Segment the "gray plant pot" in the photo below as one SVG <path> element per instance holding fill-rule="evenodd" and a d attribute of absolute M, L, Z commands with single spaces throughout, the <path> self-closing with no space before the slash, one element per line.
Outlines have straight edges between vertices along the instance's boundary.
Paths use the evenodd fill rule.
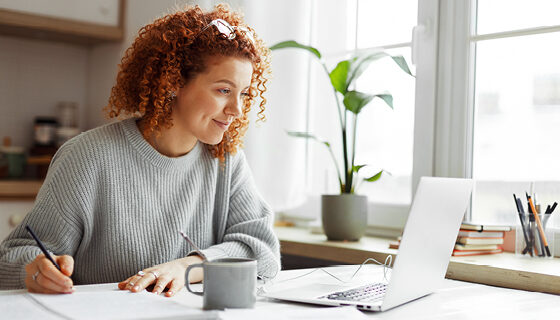
<path fill-rule="evenodd" d="M 358 241 L 364 235 L 367 225 L 367 196 L 351 194 L 340 194 L 338 195 L 322 195 L 322 223 L 325 234 L 329 240 L 339 240 Z"/>

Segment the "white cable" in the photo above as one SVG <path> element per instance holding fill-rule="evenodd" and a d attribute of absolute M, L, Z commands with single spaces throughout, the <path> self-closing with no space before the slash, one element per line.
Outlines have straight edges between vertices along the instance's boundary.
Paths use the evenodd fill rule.
<path fill-rule="evenodd" d="M 387 275 L 387 270 L 391 268 L 392 260 L 392 255 L 387 255 L 384 263 L 382 263 L 373 258 L 367 258 L 357 269 L 348 280 L 344 280 L 338 277 L 322 268 L 313 269 L 313 270 L 307 273 L 291 278 L 283 280 L 277 283 L 281 283 L 301 278 L 309 275 L 319 270 L 325 272 L 330 276 L 343 283 L 347 283 L 351 281 L 361 269 L 367 262 L 372 261 L 380 265 L 383 265 L 384 280 L 388 282 Z M 273 281 L 263 278 L 261 279 L 264 281 L 263 285 L 258 288 L 257 292 L 260 296 L 260 294 L 266 293 L 265 287 L 268 283 Z"/>

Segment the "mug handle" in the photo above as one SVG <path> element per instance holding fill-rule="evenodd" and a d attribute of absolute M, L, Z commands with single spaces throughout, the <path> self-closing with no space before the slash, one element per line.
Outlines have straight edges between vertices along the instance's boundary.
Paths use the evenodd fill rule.
<path fill-rule="evenodd" d="M 204 265 L 200 263 L 198 264 L 193 264 L 188 266 L 186 270 L 185 277 L 185 281 L 187 290 L 192 293 L 203 297 L 204 291 L 192 291 L 189 285 L 189 278 L 188 276 L 190 271 L 195 268 L 202 268 L 203 266 Z"/>

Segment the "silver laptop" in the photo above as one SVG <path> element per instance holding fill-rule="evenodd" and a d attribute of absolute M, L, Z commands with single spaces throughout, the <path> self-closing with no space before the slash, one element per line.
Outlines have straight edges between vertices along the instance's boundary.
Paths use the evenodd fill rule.
<path fill-rule="evenodd" d="M 309 284 L 285 290 L 266 292 L 262 296 L 283 300 L 326 305 L 341 306 L 354 305 L 360 309 L 371 311 L 383 311 L 400 305 L 432 293 L 442 285 L 452 251 L 463 216 L 467 208 L 472 190 L 472 180 L 465 179 L 422 177 L 418 186 L 401 241 L 397 257 L 392 270 L 389 282 L 385 281 L 383 275 L 379 273 L 379 281 L 361 284 L 355 287 L 319 284 Z"/>

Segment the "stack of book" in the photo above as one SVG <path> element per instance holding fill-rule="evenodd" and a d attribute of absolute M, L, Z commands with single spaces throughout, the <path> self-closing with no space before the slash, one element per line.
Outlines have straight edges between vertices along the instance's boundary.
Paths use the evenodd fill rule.
<path fill-rule="evenodd" d="M 504 232 L 509 230 L 512 228 L 504 226 L 474 225 L 476 224 L 462 223 L 453 252 L 453 256 L 465 256 L 491 254 L 495 254 L 503 252 L 502 245 L 504 242 Z"/>

